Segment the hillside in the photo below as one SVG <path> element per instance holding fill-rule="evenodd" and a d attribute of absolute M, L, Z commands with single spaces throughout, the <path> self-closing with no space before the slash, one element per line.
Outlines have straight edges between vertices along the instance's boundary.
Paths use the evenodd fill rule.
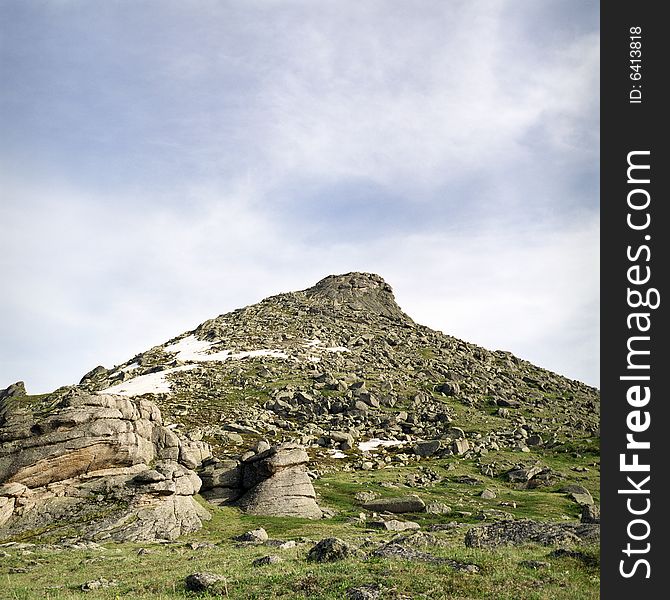
<path fill-rule="evenodd" d="M 14 597 L 72 598 L 93 580 L 92 597 L 185 597 L 184 576 L 199 570 L 226 574 L 211 589 L 233 598 L 594 598 L 598 597 L 599 481 L 599 395 L 596 389 L 541 368 L 503 351 L 490 351 L 415 323 L 396 303 L 390 286 L 377 274 L 353 273 L 327 277 L 307 290 L 282 294 L 212 319 L 112 368 L 96 367 L 78 383 L 41 396 L 29 396 L 20 384 L 0 392 L 0 556 Z M 39 557 L 24 568 L 24 551 Z M 158 574 L 167 560 L 173 569 Z M 115 565 L 111 584 L 108 565 Z"/>

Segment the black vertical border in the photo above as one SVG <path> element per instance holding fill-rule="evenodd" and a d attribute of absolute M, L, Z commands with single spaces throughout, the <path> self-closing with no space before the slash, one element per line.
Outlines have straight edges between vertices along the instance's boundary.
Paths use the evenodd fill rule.
<path fill-rule="evenodd" d="M 670 569 L 667 565 L 670 503 L 667 490 L 670 486 L 670 421 L 668 407 L 670 396 L 666 376 L 670 375 L 670 357 L 666 307 L 670 302 L 667 273 L 670 269 L 669 226 L 667 206 L 670 202 L 668 179 L 670 171 L 666 135 L 670 118 L 670 66 L 670 22 L 663 17 L 667 4 L 653 0 L 621 1 L 601 2 L 601 366 L 601 432 L 602 436 L 601 483 L 601 599 L 630 598 L 634 600 L 652 600 L 670 597 Z M 626 503 L 628 496 L 617 491 L 628 488 L 626 476 L 635 474 L 620 472 L 619 455 L 626 451 L 627 417 L 630 407 L 625 395 L 631 383 L 618 378 L 626 374 L 628 337 L 635 334 L 628 329 L 627 316 L 633 310 L 627 304 L 627 270 L 632 264 L 626 254 L 628 244 L 635 248 L 646 242 L 652 251 L 648 263 L 651 268 L 651 285 L 660 291 L 661 307 L 651 311 L 650 353 L 651 400 L 646 408 L 651 414 L 650 430 L 635 436 L 650 441 L 651 449 L 639 451 L 640 462 L 650 462 L 650 488 L 651 508 L 644 517 L 652 528 L 649 538 L 643 541 L 629 540 L 627 526 L 636 516 L 629 513 Z M 650 184 L 644 186 L 651 194 L 649 229 L 642 232 L 631 230 L 627 224 L 627 194 L 634 187 L 627 183 L 628 152 L 650 150 Z M 641 80 L 631 80 L 630 27 L 641 27 Z M 620 573 L 620 562 L 623 558 L 629 573 L 636 557 L 647 559 L 650 565 L 650 578 L 642 564 L 634 576 L 627 578 Z M 628 557 L 622 552 L 630 541 L 632 547 L 642 548 L 649 542 L 649 552 Z M 641 86 L 642 103 L 630 103 L 629 94 L 635 84 Z M 637 525 L 633 532 L 641 535 L 645 527 Z M 641 239 L 650 234 L 650 241 Z"/>

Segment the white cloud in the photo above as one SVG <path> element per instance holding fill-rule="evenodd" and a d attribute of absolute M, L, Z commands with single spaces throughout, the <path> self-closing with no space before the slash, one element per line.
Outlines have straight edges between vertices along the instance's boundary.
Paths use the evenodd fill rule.
<path fill-rule="evenodd" d="M 395 287 L 400 303 L 415 320 L 488 347 L 501 347 L 560 372 L 597 384 L 597 220 L 594 215 L 597 153 L 598 36 L 592 30 L 528 21 L 537 4 L 513 2 L 323 2 L 202 3 L 199 11 L 184 3 L 138 3 L 132 22 L 112 7 L 92 18 L 84 3 L 65 3 L 53 12 L 48 31 L 22 37 L 42 40 L 7 72 L 24 84 L 6 88 L 31 92 L 17 105 L 7 103 L 7 143 L 0 153 L 10 166 L 2 174 L 0 267 L 7 289 L 0 297 L 3 339 L 0 386 L 23 376 L 32 389 L 45 390 L 74 380 L 99 362 L 110 366 L 219 314 L 275 293 L 308 287 L 327 274 L 361 269 L 379 272 Z M 380 193 L 373 208 L 344 203 L 333 208 L 319 193 L 343 183 Z M 336 235 L 322 236 L 308 202 L 326 210 Z M 38 60 L 42 51 L 54 58 L 48 78 Z M 23 27 L 39 27 L 39 19 L 27 19 Z M 552 35 L 536 34 L 539 25 Z"/>

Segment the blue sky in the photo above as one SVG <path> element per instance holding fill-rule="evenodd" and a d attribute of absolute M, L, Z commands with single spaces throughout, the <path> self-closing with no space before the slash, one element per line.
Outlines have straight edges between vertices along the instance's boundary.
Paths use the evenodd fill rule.
<path fill-rule="evenodd" d="M 280 292 L 308 287 L 327 274 L 361 270 L 378 272 L 394 287 L 399 303 L 417 321 L 492 349 L 505 349 L 555 371 L 597 385 L 599 377 L 598 215 L 599 71 L 598 3 L 584 0 L 290 1 L 138 0 L 99 2 L 80 0 L 6 0 L 0 4 L 0 260 L 0 388 L 22 378 L 33 393 L 74 382 L 96 364 L 112 366 L 211 317 Z"/>

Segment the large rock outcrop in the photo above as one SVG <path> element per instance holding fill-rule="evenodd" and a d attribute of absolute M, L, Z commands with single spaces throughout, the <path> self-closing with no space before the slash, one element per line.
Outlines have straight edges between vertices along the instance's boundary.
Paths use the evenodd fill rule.
<path fill-rule="evenodd" d="M 322 518 L 322 512 L 317 503 L 315 491 L 307 472 L 308 456 L 304 448 L 293 444 L 281 444 L 240 460 L 212 460 L 206 463 L 200 474 L 203 481 L 203 496 L 213 503 L 220 504 L 234 503 L 244 511 L 252 514 L 271 516 L 290 516 L 308 518 Z"/>
<path fill-rule="evenodd" d="M 0 401 L 0 539 L 20 534 L 47 533 L 63 537 L 79 537 L 95 539 L 135 540 L 174 539 L 180 535 L 198 529 L 209 515 L 193 498 L 201 486 L 201 480 L 191 468 L 197 466 L 198 458 L 209 456 L 206 444 L 182 441 L 174 432 L 163 426 L 160 410 L 150 401 L 119 396 L 73 393 L 50 404 L 43 402 L 33 407 L 10 396 Z"/>

